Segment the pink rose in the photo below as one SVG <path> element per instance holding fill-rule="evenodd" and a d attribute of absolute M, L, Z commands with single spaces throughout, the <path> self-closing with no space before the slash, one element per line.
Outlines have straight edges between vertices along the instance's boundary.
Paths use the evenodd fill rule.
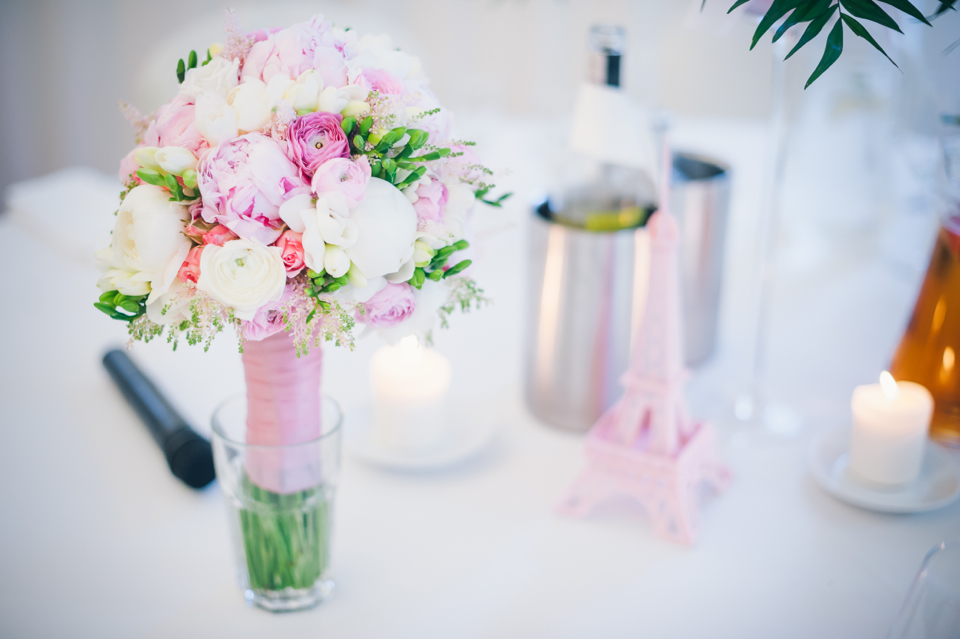
<path fill-rule="evenodd" d="M 202 213 L 203 219 L 209 223 L 218 222 L 242 238 L 256 240 L 269 246 L 281 235 L 279 208 L 288 199 L 296 195 L 309 193 L 309 186 L 303 181 L 298 167 L 287 158 L 278 142 L 259 133 L 249 133 L 210 149 L 201 157 L 197 167 L 199 188 L 204 206 Z"/>
<path fill-rule="evenodd" d="M 206 233 L 202 235 L 203 244 L 212 244 L 218 246 L 223 246 L 226 242 L 237 239 L 239 237 L 226 227 L 218 224 L 218 225 Z"/>
<path fill-rule="evenodd" d="M 178 95 L 174 100 L 158 109 L 156 116 L 145 134 L 144 138 L 146 146 L 179 146 L 187 148 L 196 155 L 200 155 L 208 147 L 208 143 L 198 130 L 195 123 L 195 106 L 188 98 Z"/>
<path fill-rule="evenodd" d="M 322 163 L 334 158 L 349 157 L 349 148 L 347 138 L 341 126 L 342 115 L 325 112 L 314 112 L 295 119 L 287 130 L 287 154 L 301 169 L 306 177 L 311 177 Z"/>
<path fill-rule="evenodd" d="M 401 80 L 383 69 L 378 69 L 372 68 L 363 70 L 362 77 L 368 87 L 382 94 L 395 95 L 399 95 L 403 93 L 404 86 Z"/>
<path fill-rule="evenodd" d="M 336 191 L 342 194 L 346 199 L 348 208 L 352 208 L 358 205 L 364 198 L 365 191 L 371 176 L 371 169 L 368 158 L 361 155 L 356 161 L 346 158 L 336 158 L 328 160 L 321 165 L 314 174 L 312 181 L 312 190 L 319 195 L 324 193 Z"/>
<path fill-rule="evenodd" d="M 289 302 L 294 288 L 288 285 L 280 299 L 276 301 L 270 301 L 259 309 L 251 320 L 241 320 L 241 334 L 245 340 L 254 341 L 260 341 L 283 330 L 284 330 L 283 314 L 282 307 Z"/>
<path fill-rule="evenodd" d="M 339 48 L 330 23 L 323 20 L 321 16 L 315 16 L 311 21 L 297 24 L 278 31 L 255 43 L 245 59 L 240 78 L 251 76 L 267 82 L 276 74 L 285 74 L 295 79 L 303 72 L 310 69 L 316 70 L 326 86 L 341 87 L 347 85 L 347 69 L 344 57 Z"/>
<path fill-rule="evenodd" d="M 397 284 L 387 283 L 385 287 L 371 297 L 368 301 L 363 304 L 364 313 L 361 315 L 358 309 L 355 316 L 356 320 L 375 329 L 395 327 L 408 318 L 414 312 L 416 304 L 412 288 L 408 283 Z"/>
<path fill-rule="evenodd" d="M 432 180 L 425 185 L 422 181 L 416 191 L 418 199 L 413 205 L 419 220 L 425 220 L 439 222 L 443 220 L 443 211 L 448 200 L 448 191 L 445 185 L 437 180 Z"/>
<path fill-rule="evenodd" d="M 204 246 L 194 246 L 189 251 L 185 259 L 178 272 L 177 278 L 182 282 L 191 286 L 195 286 L 200 276 L 200 257 Z"/>
<path fill-rule="evenodd" d="M 288 278 L 296 277 L 304 267 L 304 252 L 302 244 L 302 234 L 287 229 L 276 242 L 275 246 L 281 248 L 283 261 L 286 268 Z"/>

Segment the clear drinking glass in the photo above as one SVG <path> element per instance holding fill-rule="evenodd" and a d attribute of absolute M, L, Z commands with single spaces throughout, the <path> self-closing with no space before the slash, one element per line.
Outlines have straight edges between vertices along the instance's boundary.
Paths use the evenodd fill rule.
<path fill-rule="evenodd" d="M 927 554 L 908 592 L 898 616 L 887 635 L 887 639 L 960 639 L 960 542 L 941 542 Z"/>
<path fill-rule="evenodd" d="M 227 499 L 229 521 L 236 557 L 238 580 L 248 602 L 273 612 L 301 610 L 315 606 L 332 594 L 334 583 L 329 577 L 330 548 L 333 508 L 340 466 L 342 412 L 336 401 L 326 396 L 322 397 L 320 437 L 302 443 L 289 445 L 247 445 L 246 440 L 246 396 L 240 395 L 225 401 L 215 412 L 213 418 L 213 444 L 217 478 Z M 283 492 L 277 492 L 276 486 L 289 487 Z"/>

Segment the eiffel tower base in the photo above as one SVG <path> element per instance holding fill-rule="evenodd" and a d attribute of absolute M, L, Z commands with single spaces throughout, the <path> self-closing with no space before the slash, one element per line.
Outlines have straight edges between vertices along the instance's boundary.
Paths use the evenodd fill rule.
<path fill-rule="evenodd" d="M 715 453 L 715 437 L 711 424 L 704 422 L 693 424 L 687 437 L 682 437 L 677 453 L 672 456 L 653 453 L 646 450 L 646 430 L 633 445 L 618 442 L 615 430 L 616 409 L 605 414 L 587 436 L 585 449 L 588 459 L 587 467 L 574 482 L 558 509 L 559 514 L 577 517 L 587 516 L 599 503 L 617 495 L 627 495 L 641 502 L 649 514 L 656 534 L 661 537 L 688 546 L 695 542 L 699 525 L 699 502 L 701 486 L 706 483 L 719 493 L 727 487 L 731 478 L 729 471 L 721 464 Z"/>

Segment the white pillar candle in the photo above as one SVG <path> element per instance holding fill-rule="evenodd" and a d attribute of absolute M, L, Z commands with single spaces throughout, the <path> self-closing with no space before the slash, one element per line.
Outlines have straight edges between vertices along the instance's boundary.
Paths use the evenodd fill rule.
<path fill-rule="evenodd" d="M 417 338 L 413 336 L 402 339 L 397 346 L 386 346 L 377 351 L 372 358 L 370 373 L 375 399 L 374 405 L 375 437 L 382 445 L 402 449 L 415 449 L 428 447 L 442 437 L 447 420 L 447 393 L 451 379 L 451 368 L 447 359 L 435 351 L 419 346 Z"/>
<path fill-rule="evenodd" d="M 850 451 L 850 470 L 856 475 L 871 482 L 891 486 L 902 485 L 915 479 L 919 474 L 933 409 L 933 399 L 927 388 L 912 382 L 896 382 L 888 372 L 884 371 L 878 384 L 858 386 L 852 396 L 853 427 Z"/>

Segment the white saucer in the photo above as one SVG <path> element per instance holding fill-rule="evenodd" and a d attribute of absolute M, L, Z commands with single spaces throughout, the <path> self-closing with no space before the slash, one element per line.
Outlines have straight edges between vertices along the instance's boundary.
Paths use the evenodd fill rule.
<path fill-rule="evenodd" d="M 840 500 L 865 509 L 888 513 L 914 513 L 934 510 L 950 504 L 960 496 L 960 469 L 947 451 L 932 441 L 928 441 L 920 475 L 916 480 L 902 487 L 890 488 L 872 487 L 859 482 L 849 474 L 849 431 L 830 431 L 818 435 L 810 447 L 808 458 L 808 465 L 815 480 L 822 488 Z"/>
<path fill-rule="evenodd" d="M 479 406 L 453 402 L 451 413 L 457 415 L 457 419 L 452 419 L 443 438 L 427 448 L 412 450 L 404 450 L 385 446 L 374 438 L 373 408 L 371 404 L 353 405 L 346 413 L 344 440 L 346 451 L 357 459 L 382 468 L 405 471 L 433 470 L 451 466 L 480 452 L 492 441 L 497 429 L 497 421 Z"/>

